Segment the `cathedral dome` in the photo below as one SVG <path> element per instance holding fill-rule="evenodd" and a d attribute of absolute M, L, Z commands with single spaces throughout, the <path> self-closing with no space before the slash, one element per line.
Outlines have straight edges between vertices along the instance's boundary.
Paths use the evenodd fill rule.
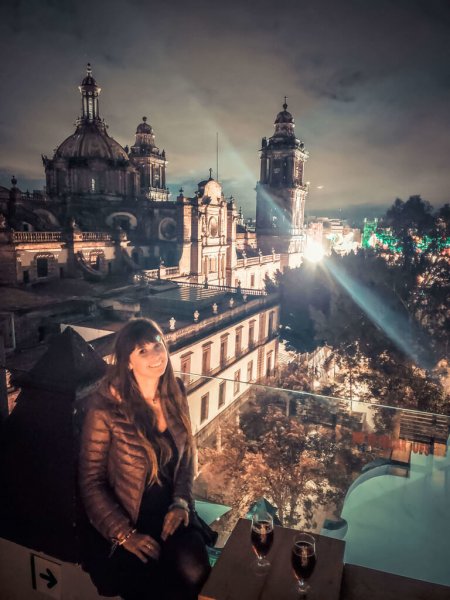
<path fill-rule="evenodd" d="M 287 97 L 282 106 L 283 110 L 278 113 L 274 124 L 275 128 L 275 132 L 269 141 L 269 145 L 278 144 L 285 144 L 287 141 L 291 144 L 296 140 L 294 131 L 295 127 L 295 122 L 293 116 L 287 109 Z"/>
<path fill-rule="evenodd" d="M 59 157 L 68 159 L 73 158 L 97 158 L 111 160 L 117 160 L 128 161 L 128 156 L 124 148 L 104 131 L 95 125 L 85 125 L 87 124 L 78 127 L 75 133 L 62 142 L 55 152 L 55 158 Z"/>
<path fill-rule="evenodd" d="M 277 116 L 275 121 L 275 125 L 278 124 L 284 124 L 282 123 L 290 124 L 294 124 L 294 120 L 292 114 L 286 110 L 288 106 L 287 103 L 287 97 L 285 97 L 285 101 L 283 105 L 283 111 L 280 111 Z"/>
<path fill-rule="evenodd" d="M 92 74 L 92 68 L 88 62 L 86 75 L 79 87 L 82 98 L 82 115 L 77 121 L 77 127 L 75 133 L 65 139 L 55 151 L 54 158 L 74 159 L 87 159 L 96 158 L 110 160 L 128 161 L 128 154 L 122 146 L 107 134 L 106 127 L 99 114 L 98 99 L 101 89 L 97 84 Z"/>
<path fill-rule="evenodd" d="M 147 122 L 147 117 L 143 116 L 143 122 L 138 125 L 136 132 L 136 134 L 153 134 L 153 129 Z"/>
<path fill-rule="evenodd" d="M 293 123 L 294 121 L 292 114 L 286 110 L 282 110 L 284 111 L 279 112 L 276 118 L 275 123 Z"/>

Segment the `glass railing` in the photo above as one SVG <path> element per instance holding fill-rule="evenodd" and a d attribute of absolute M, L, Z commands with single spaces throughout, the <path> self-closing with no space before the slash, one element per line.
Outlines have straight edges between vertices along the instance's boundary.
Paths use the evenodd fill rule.
<path fill-rule="evenodd" d="M 342 539 L 346 542 L 345 562 L 449 586 L 450 488 L 449 416 L 441 415 L 274 387 L 246 381 L 246 376 L 266 376 L 255 362 L 252 375 L 241 369 L 240 379 L 227 379 L 190 373 L 188 378 L 197 383 L 188 396 L 195 443 L 195 476 L 194 490 L 199 512 L 219 532 L 218 547 L 223 547 L 238 519 L 248 517 L 256 503 L 265 503 L 279 524 Z M 73 358 L 75 371 L 63 378 L 56 363 L 38 371 L 16 371 L 7 381 L 10 400 L 11 426 L 2 438 L 2 450 L 18 461 L 28 459 L 33 463 L 25 470 L 17 463 L 19 478 L 33 477 L 33 486 L 50 470 L 53 478 L 44 477 L 44 485 L 68 477 L 58 501 L 45 492 L 40 502 L 36 497 L 28 510 L 40 511 L 47 501 L 55 504 L 52 519 L 56 513 L 68 525 L 51 534 L 55 539 L 43 551 L 58 557 L 57 535 L 73 536 L 73 515 L 57 506 L 57 502 L 74 504 L 70 489 L 75 490 L 76 469 L 69 466 L 68 457 L 76 464 L 76 436 L 80 425 L 77 407 L 93 384 L 94 363 L 89 359 L 86 374 Z M 60 554 L 63 559 L 72 560 L 70 549 L 63 544 Z M 28 544 L 25 533 L 16 543 Z M 26 505 L 25 498 L 21 496 L 18 509 Z M 29 489 L 18 482 L 17 491 Z M 37 521 L 45 524 L 44 511 Z"/>
<path fill-rule="evenodd" d="M 197 447 L 197 473 L 194 489 L 197 498 L 212 504 L 218 516 L 212 526 L 219 532 L 218 547 L 223 546 L 239 518 L 248 517 L 256 503 L 266 503 L 277 521 L 284 526 L 309 530 L 346 541 L 345 562 L 450 586 L 449 560 L 450 518 L 450 455 L 448 451 L 450 418 L 446 416 L 321 395 L 214 377 L 203 377 L 201 383 L 197 380 L 196 390 L 189 397 L 192 423 Z M 219 409 L 220 386 L 225 386 L 225 402 Z"/>

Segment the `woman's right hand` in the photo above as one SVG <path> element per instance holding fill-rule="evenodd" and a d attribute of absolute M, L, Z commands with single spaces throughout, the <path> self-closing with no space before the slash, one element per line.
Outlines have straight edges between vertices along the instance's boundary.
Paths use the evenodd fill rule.
<path fill-rule="evenodd" d="M 123 545 L 126 550 L 136 555 L 142 562 L 147 563 L 149 558 L 157 560 L 160 554 L 160 546 L 151 536 L 137 532 L 136 532 L 130 536 Z"/>

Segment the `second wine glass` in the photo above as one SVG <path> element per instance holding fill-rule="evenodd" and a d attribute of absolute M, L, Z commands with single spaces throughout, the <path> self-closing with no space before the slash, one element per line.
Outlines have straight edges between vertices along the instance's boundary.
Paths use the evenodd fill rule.
<path fill-rule="evenodd" d="M 291 558 L 293 570 L 298 582 L 298 590 L 301 596 L 306 595 L 310 588 L 306 581 L 312 574 L 316 564 L 316 548 L 315 539 L 312 535 L 305 533 L 299 533 L 294 537 Z"/>

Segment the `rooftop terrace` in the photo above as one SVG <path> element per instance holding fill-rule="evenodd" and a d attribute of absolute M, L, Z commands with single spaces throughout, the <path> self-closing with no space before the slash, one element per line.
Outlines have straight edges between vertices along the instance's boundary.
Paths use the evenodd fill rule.
<path fill-rule="evenodd" d="M 212 525 L 219 533 L 219 546 L 223 546 L 238 519 L 258 497 L 265 496 L 275 508 L 283 525 L 313 531 L 346 541 L 341 599 L 368 598 L 404 598 L 450 598 L 449 552 L 450 461 L 448 449 L 449 417 L 427 413 L 429 425 L 424 436 L 424 413 L 380 406 L 258 384 L 205 377 L 205 383 L 226 385 L 231 394 L 238 384 L 247 390 L 238 402 L 228 401 L 221 418 L 211 425 L 209 436 L 197 438 L 198 471 L 195 483 L 196 498 L 230 506 L 231 510 Z M 77 436 L 87 394 L 103 371 L 101 357 L 78 336 L 67 329 L 26 377 L 16 407 L 0 429 L 0 481 L 3 490 L 0 509 L 0 549 L 8 558 L 8 570 L 1 572 L 0 580 L 11 598 L 34 598 L 28 574 L 30 552 L 56 561 L 64 574 L 61 597 L 68 600 L 75 589 L 85 600 L 98 597 L 84 574 L 76 566 L 80 559 L 77 529 L 76 478 Z M 242 458 L 238 463 L 230 459 L 237 448 Z M 437 422 L 439 436 L 428 435 Z M 408 429 L 399 427 L 406 415 Z M 20 583 L 13 573 L 23 573 Z M 407 458 L 398 461 L 399 451 Z M 413 438 L 420 432 L 422 441 Z"/>

